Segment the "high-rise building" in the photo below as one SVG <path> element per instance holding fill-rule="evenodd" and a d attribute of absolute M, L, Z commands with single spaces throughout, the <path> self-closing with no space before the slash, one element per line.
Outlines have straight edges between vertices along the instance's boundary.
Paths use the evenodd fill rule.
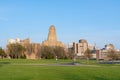
<path fill-rule="evenodd" d="M 57 46 L 58 46 L 66 48 L 67 47 L 63 44 L 61 43 L 63 42 L 57 41 L 57 39 L 56 30 L 54 25 L 51 25 L 49 29 L 48 37 L 47 40 L 43 41 L 42 44 L 44 46 L 54 46 L 52 47 Z"/>

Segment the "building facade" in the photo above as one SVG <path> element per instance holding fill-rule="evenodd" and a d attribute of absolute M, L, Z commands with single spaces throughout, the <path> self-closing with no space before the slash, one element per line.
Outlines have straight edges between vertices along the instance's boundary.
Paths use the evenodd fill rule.
<path fill-rule="evenodd" d="M 61 42 L 57 40 L 56 30 L 54 25 L 51 25 L 49 29 L 48 37 L 47 40 L 46 40 L 42 42 L 42 46 L 50 46 L 54 47 L 57 46 L 65 48 L 67 47 Z"/>
<path fill-rule="evenodd" d="M 74 43 L 69 43 L 68 48 L 69 49 L 73 49 L 75 55 L 79 56 L 83 56 L 85 52 L 88 48 L 88 43 L 85 39 L 81 39 L 81 41 L 80 39 L 78 43 L 72 42 Z"/>
<path fill-rule="evenodd" d="M 61 42 L 57 40 L 56 30 L 54 25 L 51 25 L 49 29 L 48 37 L 47 40 L 43 41 L 42 44 L 36 43 L 31 43 L 29 38 L 22 40 L 20 38 L 14 39 L 8 39 L 7 46 L 6 47 L 6 52 L 8 55 L 9 56 L 8 52 L 9 54 L 10 52 L 10 51 L 7 47 L 8 46 L 11 44 L 18 44 L 22 45 L 25 49 L 25 52 L 24 53 L 27 59 L 37 59 L 42 57 L 40 57 L 41 55 L 40 54 L 42 45 L 43 46 L 59 47 L 61 47 L 65 49 L 66 52 L 66 45 L 65 45 Z"/>
<path fill-rule="evenodd" d="M 99 59 L 108 60 L 109 60 L 108 53 L 109 55 L 109 51 L 113 50 L 116 51 L 113 44 L 107 44 L 107 46 L 106 44 L 104 48 L 99 50 Z"/>

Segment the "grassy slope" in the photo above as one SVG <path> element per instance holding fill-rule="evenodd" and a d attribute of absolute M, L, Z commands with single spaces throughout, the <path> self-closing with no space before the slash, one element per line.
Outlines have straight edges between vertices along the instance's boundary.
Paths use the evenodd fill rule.
<path fill-rule="evenodd" d="M 23 65 L 15 65 L 5 64 L 1 64 L 0 67 L 0 80 L 120 80 L 120 66 L 114 66 L 116 65 L 112 66 L 111 65 L 109 66 L 100 66 L 102 65 L 96 66 L 41 66 L 25 65 L 27 66 Z M 52 63 L 52 60 L 47 61 L 48 60 L 42 60 L 44 61 L 40 63 L 42 63 L 46 61 L 47 64 L 48 63 Z M 26 62 L 26 60 L 22 60 L 24 61 L 23 62 L 25 61 L 26 63 L 31 62 L 31 64 L 33 60 L 27 60 L 29 62 Z M 17 63 L 16 59 L 15 61 L 10 61 L 11 63 L 15 62 Z M 38 63 L 36 59 L 35 61 L 37 63 Z M 61 60 L 60 62 L 62 62 Z"/>

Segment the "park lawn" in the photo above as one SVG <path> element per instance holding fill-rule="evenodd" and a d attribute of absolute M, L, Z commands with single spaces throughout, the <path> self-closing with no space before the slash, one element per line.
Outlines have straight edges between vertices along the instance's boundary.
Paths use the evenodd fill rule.
<path fill-rule="evenodd" d="M 42 60 L 38 59 L 33 60 L 35 59 L 0 59 L 0 64 L 46 64 L 59 63 L 73 63 L 74 61 L 70 59 L 58 59 L 57 61 L 54 59 L 40 59 Z M 79 60 L 79 59 L 75 61 L 78 63 L 83 64 L 87 64 L 87 61 L 85 60 Z M 91 60 L 90 59 L 89 64 L 96 64 L 96 60 Z"/>
<path fill-rule="evenodd" d="M 95 64 L 95 62 L 96 61 L 89 61 L 92 63 L 94 63 L 94 64 L 86 64 L 78 66 L 71 65 L 65 66 L 67 65 L 53 65 L 53 63 L 56 64 L 69 62 L 73 62 L 70 60 L 58 60 L 57 63 L 54 59 L 52 60 L 26 60 L 22 59 L 18 60 L 12 59 L 14 60 L 8 59 L 3 59 L 5 60 L 0 60 L 0 80 L 120 80 L 120 65 L 105 65 Z M 44 63 L 49 65 L 39 65 Z M 85 61 L 82 62 L 85 63 Z M 34 65 L 35 64 L 36 64 L 38 65 Z M 27 64 L 29 65 L 26 65 Z"/>
<path fill-rule="evenodd" d="M 57 61 L 54 59 L 40 59 L 42 60 L 38 59 L 33 60 L 35 59 L 0 59 L 0 64 L 45 64 L 58 63 L 63 63 L 67 62 L 65 63 L 69 62 L 73 62 L 73 60 L 63 59 L 58 59 L 58 61 Z"/>

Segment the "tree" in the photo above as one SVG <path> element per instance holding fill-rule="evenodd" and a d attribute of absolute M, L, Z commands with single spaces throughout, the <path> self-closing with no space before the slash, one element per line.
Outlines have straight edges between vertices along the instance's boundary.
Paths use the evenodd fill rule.
<path fill-rule="evenodd" d="M 75 56 L 73 48 L 69 48 L 71 49 L 68 49 L 67 56 L 69 59 L 74 59 L 74 55 Z"/>
<path fill-rule="evenodd" d="M 3 59 L 5 55 L 5 51 L 0 47 L 0 55 L 2 58 Z"/>
<path fill-rule="evenodd" d="M 92 58 L 92 52 L 89 48 L 85 51 L 84 56 L 87 60 L 87 63 L 89 63 L 89 59 Z"/>
<path fill-rule="evenodd" d="M 52 59 L 56 56 L 55 55 L 53 51 L 53 47 L 46 46 L 42 46 L 41 49 L 41 57 L 47 59 Z"/>
<path fill-rule="evenodd" d="M 56 46 L 54 49 L 55 57 L 56 55 L 58 59 L 62 59 L 66 58 L 66 53 L 63 47 Z"/>
<path fill-rule="evenodd" d="M 115 52 L 118 54 L 118 60 L 120 60 L 120 51 Z"/>
<path fill-rule="evenodd" d="M 114 60 L 118 59 L 119 57 L 119 55 L 113 50 L 109 50 L 107 54 L 107 57 L 113 61 Z"/>
<path fill-rule="evenodd" d="M 64 48 L 56 46 L 57 47 L 44 46 L 42 46 L 41 49 L 41 57 L 44 58 L 49 59 L 53 59 L 54 58 L 55 60 L 56 57 L 60 59 L 62 59 L 66 57 L 66 53 L 64 49 Z"/>
<path fill-rule="evenodd" d="M 17 45 L 17 58 L 23 58 L 25 56 L 24 51 L 25 53 L 25 49 L 22 45 L 18 44 Z"/>
<path fill-rule="evenodd" d="M 7 45 L 7 47 L 9 52 L 9 56 L 10 54 L 11 58 L 17 58 L 17 59 L 22 57 L 26 55 L 24 53 L 25 49 L 22 45 L 18 44 L 11 44 Z"/>

